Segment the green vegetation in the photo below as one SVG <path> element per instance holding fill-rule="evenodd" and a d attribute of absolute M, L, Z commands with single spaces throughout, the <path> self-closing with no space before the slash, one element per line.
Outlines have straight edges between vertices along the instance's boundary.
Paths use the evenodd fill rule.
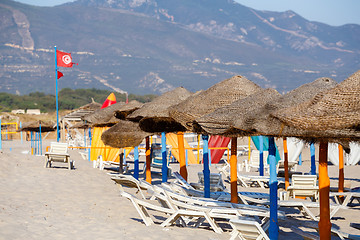
<path fill-rule="evenodd" d="M 12 94 L 1 92 L 0 95 L 0 112 L 5 112 L 10 111 L 14 109 L 32 109 L 36 108 L 41 110 L 41 112 L 51 112 L 55 111 L 56 107 L 56 100 L 54 95 L 45 95 L 44 93 L 38 92 L 31 93 L 27 95 L 20 96 Z M 74 90 L 69 88 L 63 88 L 59 93 L 59 110 L 72 110 L 89 103 L 93 100 L 101 104 L 103 103 L 111 92 L 107 90 L 101 90 L 93 88 L 91 89 L 78 89 Z M 130 94 L 129 97 L 129 101 L 134 100 L 141 102 L 148 102 L 152 100 L 157 95 L 145 95 L 141 96 Z M 126 98 L 125 94 L 114 93 L 118 102 L 122 101 L 124 102 Z"/>

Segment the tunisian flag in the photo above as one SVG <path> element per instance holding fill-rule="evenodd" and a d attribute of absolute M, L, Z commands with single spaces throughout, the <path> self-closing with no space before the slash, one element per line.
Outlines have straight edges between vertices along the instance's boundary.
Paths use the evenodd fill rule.
<path fill-rule="evenodd" d="M 73 64 L 72 61 L 71 53 L 62 52 L 58 50 L 56 50 L 57 52 L 57 66 L 62 67 L 72 67 Z"/>
<path fill-rule="evenodd" d="M 58 71 L 58 74 L 57 79 L 59 79 L 64 76 L 62 72 Z"/>

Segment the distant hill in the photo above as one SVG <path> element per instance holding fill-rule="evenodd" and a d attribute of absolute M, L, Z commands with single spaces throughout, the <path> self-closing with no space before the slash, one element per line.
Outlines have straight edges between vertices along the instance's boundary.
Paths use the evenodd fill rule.
<path fill-rule="evenodd" d="M 59 68 L 65 75 L 59 81 L 59 88 L 96 88 L 140 94 L 159 94 L 179 86 L 195 91 L 205 89 L 218 82 L 234 75 L 243 75 L 263 87 L 273 87 L 281 92 L 288 91 L 298 86 L 324 76 L 341 81 L 360 68 L 360 26 L 353 24 L 336 27 L 306 20 L 292 11 L 280 12 L 257 11 L 230 0 L 81 0 L 54 7 L 37 7 L 23 4 L 9 0 L 2 0 L 0 4 L 0 92 L 19 94 L 27 94 L 35 91 L 55 94 L 54 63 L 54 45 L 60 50 L 72 53 L 73 61 L 80 64 L 71 68 Z"/>

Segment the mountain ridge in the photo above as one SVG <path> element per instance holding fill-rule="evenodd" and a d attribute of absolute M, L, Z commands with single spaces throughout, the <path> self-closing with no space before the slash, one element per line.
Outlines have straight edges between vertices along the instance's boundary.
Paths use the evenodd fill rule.
<path fill-rule="evenodd" d="M 33 92 L 32 82 L 40 82 L 36 90 L 53 93 L 54 87 L 50 84 L 54 79 L 53 53 L 55 44 L 61 51 L 72 52 L 74 61 L 80 64 L 70 69 L 61 69 L 65 76 L 61 81 L 60 88 L 90 88 L 94 87 L 138 94 L 153 93 L 159 94 L 179 86 L 183 86 L 192 91 L 208 88 L 217 82 L 235 75 L 243 75 L 263 87 L 273 87 L 283 93 L 300 85 L 324 76 L 340 81 L 359 69 L 360 41 L 360 25 L 352 24 L 335 27 L 320 23 L 308 21 L 292 11 L 278 13 L 251 9 L 230 0 L 210 1 L 198 0 L 194 1 L 158 0 L 119 0 L 115 1 L 93 0 L 80 0 L 53 7 L 36 7 L 6 0 L 0 4 L 0 11 L 5 21 L 0 22 L 0 27 L 3 31 L 0 36 L 0 57 L 4 65 L 0 67 L 0 91 L 22 94 Z M 117 3 L 117 8 L 107 5 L 109 2 Z M 20 20 L 16 23 L 16 11 Z"/>

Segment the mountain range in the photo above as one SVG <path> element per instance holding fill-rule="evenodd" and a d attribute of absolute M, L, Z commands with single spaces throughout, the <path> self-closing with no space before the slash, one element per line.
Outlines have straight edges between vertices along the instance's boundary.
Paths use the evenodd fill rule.
<path fill-rule="evenodd" d="M 320 77 L 330 77 L 339 82 L 345 79 L 360 68 L 360 25 L 350 24 L 336 27 L 317 22 L 308 21 L 292 11 L 281 12 L 257 11 L 230 0 L 80 0 L 53 7 L 40 7 L 22 4 L 11 0 L 1 0 L 0 5 L 0 92 L 23 94 L 37 91 L 47 93 L 55 93 L 55 72 L 54 45 L 59 50 L 72 53 L 73 61 L 79 64 L 69 68 L 58 68 L 65 76 L 59 80 L 59 88 L 97 88 L 137 94 L 160 94 L 181 85 L 191 91 L 205 89 L 220 81 L 235 75 L 242 75 L 263 87 L 274 87 L 280 92 L 286 92 Z"/>

